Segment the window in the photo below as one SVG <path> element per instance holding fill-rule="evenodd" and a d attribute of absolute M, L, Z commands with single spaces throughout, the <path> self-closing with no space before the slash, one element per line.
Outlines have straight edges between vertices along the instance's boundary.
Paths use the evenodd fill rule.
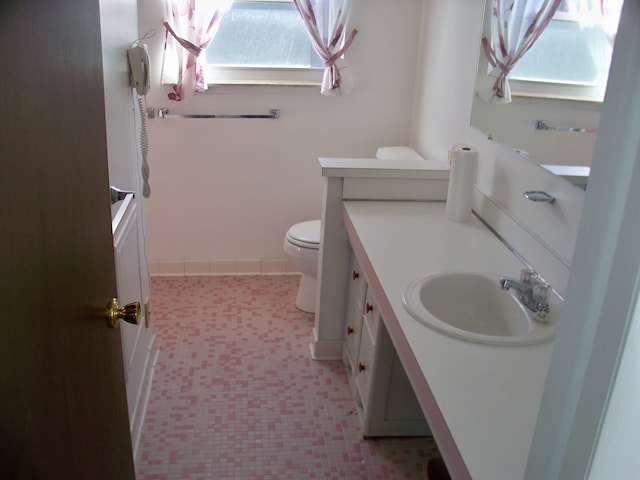
<path fill-rule="evenodd" d="M 602 101 L 605 92 L 621 2 L 604 2 L 609 7 L 614 3 L 620 3 L 604 18 L 600 12 L 600 1 L 594 2 L 594 8 L 589 12 L 584 11 L 585 0 L 565 0 L 561 4 L 553 19 L 537 41 L 516 65 L 509 76 L 512 94 L 524 96 L 540 96 L 592 101 Z"/>
<path fill-rule="evenodd" d="M 226 14 L 213 40 L 205 52 L 207 63 L 207 78 L 212 79 L 214 84 L 270 84 L 317 85 L 321 83 L 324 64 L 313 48 L 304 24 L 291 0 L 236 0 L 231 10 Z"/>

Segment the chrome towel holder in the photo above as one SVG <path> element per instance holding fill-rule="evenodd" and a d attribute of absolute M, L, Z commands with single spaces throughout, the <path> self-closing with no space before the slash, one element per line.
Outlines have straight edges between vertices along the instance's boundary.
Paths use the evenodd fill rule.
<path fill-rule="evenodd" d="M 569 127 L 556 126 L 550 125 L 544 120 L 537 120 L 535 124 L 535 130 L 542 130 L 563 131 L 567 132 L 588 133 L 597 133 L 597 129 L 596 129 Z"/>
<path fill-rule="evenodd" d="M 170 114 L 168 108 L 155 108 L 151 107 L 147 109 L 147 117 L 151 119 L 155 118 L 157 113 L 158 118 L 165 119 L 280 119 L 280 109 L 271 109 L 268 114 Z"/>
<path fill-rule="evenodd" d="M 544 191 L 524 191 L 523 196 L 527 199 L 536 202 L 546 202 L 551 204 L 555 203 L 556 199 L 555 197 Z"/>

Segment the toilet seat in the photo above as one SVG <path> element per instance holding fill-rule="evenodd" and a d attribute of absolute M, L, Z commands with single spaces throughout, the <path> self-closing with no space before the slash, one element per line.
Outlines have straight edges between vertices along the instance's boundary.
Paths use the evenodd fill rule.
<path fill-rule="evenodd" d="M 314 220 L 312 221 L 305 221 L 291 226 L 286 235 L 287 241 L 302 248 L 318 250 L 320 245 L 320 240 L 321 220 Z"/>

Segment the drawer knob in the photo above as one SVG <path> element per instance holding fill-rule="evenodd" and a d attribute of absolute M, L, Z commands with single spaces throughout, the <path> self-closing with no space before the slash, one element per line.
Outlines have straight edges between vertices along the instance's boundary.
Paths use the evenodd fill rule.
<path fill-rule="evenodd" d="M 352 275 L 352 279 L 354 280 L 358 279 L 360 275 L 359 274 L 357 271 L 353 270 Z"/>
<path fill-rule="evenodd" d="M 358 372 L 362 372 L 365 371 L 365 365 L 361 363 L 359 363 L 358 366 Z"/>
<path fill-rule="evenodd" d="M 365 313 L 368 313 L 372 311 L 373 310 L 373 306 L 371 304 L 367 303 L 366 304 L 365 309 Z"/>
<path fill-rule="evenodd" d="M 347 329 L 347 335 L 350 335 L 354 333 L 354 329 L 350 326 L 348 326 Z"/>

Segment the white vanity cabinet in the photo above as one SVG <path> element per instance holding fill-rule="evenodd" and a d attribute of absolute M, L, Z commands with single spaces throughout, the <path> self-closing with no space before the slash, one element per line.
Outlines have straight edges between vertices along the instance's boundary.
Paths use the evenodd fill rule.
<path fill-rule="evenodd" d="M 381 316 L 372 290 L 367 288 L 366 279 L 356 256 L 352 254 L 352 266 L 350 274 L 347 305 L 345 315 L 345 333 L 343 345 L 343 358 L 362 425 L 364 437 L 387 436 L 414 436 L 431 434 L 428 426 L 402 365 L 396 353 Z"/>

